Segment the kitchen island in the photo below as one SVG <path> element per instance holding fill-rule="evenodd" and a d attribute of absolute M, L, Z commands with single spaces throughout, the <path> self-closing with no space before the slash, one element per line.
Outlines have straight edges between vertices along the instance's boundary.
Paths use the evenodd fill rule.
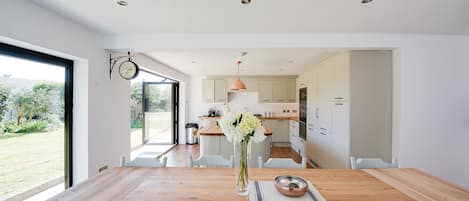
<path fill-rule="evenodd" d="M 207 155 L 221 155 L 228 160 L 234 152 L 233 144 L 228 141 L 221 130 L 218 126 L 211 126 L 203 128 L 199 131 L 200 156 Z M 253 142 L 251 144 L 251 153 L 250 157 L 249 162 L 250 167 L 258 167 L 258 157 L 262 156 L 264 161 L 270 158 L 270 154 L 272 138 L 272 130 L 268 128 L 265 128 L 265 133 L 266 137 L 264 141 L 258 144 Z"/>

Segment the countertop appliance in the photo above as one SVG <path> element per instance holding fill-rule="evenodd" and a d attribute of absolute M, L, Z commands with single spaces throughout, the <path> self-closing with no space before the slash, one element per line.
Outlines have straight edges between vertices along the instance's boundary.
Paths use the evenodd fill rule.
<path fill-rule="evenodd" d="M 306 141 L 307 131 L 307 89 L 306 87 L 304 88 L 300 88 L 299 91 L 299 137 Z"/>

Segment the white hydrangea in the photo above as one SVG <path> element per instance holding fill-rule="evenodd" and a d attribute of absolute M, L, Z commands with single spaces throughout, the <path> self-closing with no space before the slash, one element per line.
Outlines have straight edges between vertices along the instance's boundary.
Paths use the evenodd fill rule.
<path fill-rule="evenodd" d="M 233 142 L 237 143 L 241 141 L 245 137 L 254 133 L 250 138 L 256 143 L 262 142 L 265 138 L 265 130 L 263 126 L 262 128 L 261 122 L 258 118 L 247 112 L 236 114 L 231 112 L 227 112 L 218 122 L 219 126 L 229 142 Z M 238 123 L 236 127 L 233 122 L 239 121 L 240 117 L 242 121 Z"/>

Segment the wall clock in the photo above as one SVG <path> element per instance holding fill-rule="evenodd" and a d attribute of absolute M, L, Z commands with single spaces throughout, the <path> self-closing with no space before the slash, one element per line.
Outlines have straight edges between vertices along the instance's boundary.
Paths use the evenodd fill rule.
<path fill-rule="evenodd" d="M 119 73 L 121 77 L 127 80 L 129 80 L 133 79 L 137 77 L 140 69 L 139 68 L 137 64 L 129 59 L 128 61 L 125 61 L 120 64 L 119 69 Z"/>

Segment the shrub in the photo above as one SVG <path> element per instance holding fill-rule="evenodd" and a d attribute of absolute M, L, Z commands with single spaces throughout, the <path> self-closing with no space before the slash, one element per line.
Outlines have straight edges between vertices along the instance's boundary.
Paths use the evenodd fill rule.
<path fill-rule="evenodd" d="M 142 128 L 142 121 L 140 120 L 131 120 L 131 128 Z"/>
<path fill-rule="evenodd" d="M 25 133 L 42 132 L 46 132 L 48 127 L 48 123 L 46 121 L 32 120 L 33 121 L 24 122 L 22 125 L 18 126 L 14 123 L 9 123 L 5 124 L 4 129 L 3 129 L 5 133 Z"/>

